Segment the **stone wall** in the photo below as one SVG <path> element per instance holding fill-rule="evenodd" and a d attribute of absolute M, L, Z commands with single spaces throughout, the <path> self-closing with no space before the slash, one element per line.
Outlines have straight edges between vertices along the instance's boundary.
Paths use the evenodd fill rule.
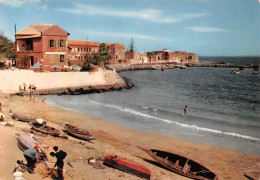
<path fill-rule="evenodd" d="M 0 70 L 0 92 L 19 92 L 19 85 L 23 90 L 23 83 L 25 83 L 27 87 L 26 86 L 27 92 L 30 84 L 34 84 L 38 89 L 61 88 L 66 87 L 74 87 L 94 85 L 101 85 L 106 84 L 103 69 L 96 72 L 35 72 L 31 70 Z"/>

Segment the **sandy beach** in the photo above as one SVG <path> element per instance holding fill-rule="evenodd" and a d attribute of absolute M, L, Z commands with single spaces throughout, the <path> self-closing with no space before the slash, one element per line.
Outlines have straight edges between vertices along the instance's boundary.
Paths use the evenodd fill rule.
<path fill-rule="evenodd" d="M 154 163 L 153 159 L 135 146 L 164 150 L 186 156 L 199 162 L 217 174 L 220 179 L 246 179 L 244 173 L 250 174 L 258 180 L 260 176 L 260 157 L 253 155 L 222 148 L 213 147 L 208 145 L 190 142 L 175 138 L 151 133 L 143 132 L 116 125 L 93 117 L 78 113 L 61 109 L 47 104 L 38 99 L 33 103 L 28 96 L 21 97 L 17 96 L 12 97 L 8 94 L 0 94 L 0 100 L 3 106 L 3 112 L 7 113 L 10 109 L 15 113 L 42 118 L 49 124 L 62 130 L 61 124 L 68 123 L 78 126 L 91 132 L 96 139 L 93 144 L 73 138 L 68 136 L 68 139 L 43 135 L 39 133 L 35 135 L 49 156 L 50 151 L 55 144 L 68 153 L 65 166 L 66 171 L 64 174 L 66 179 L 140 179 L 137 177 L 113 168 L 106 167 L 105 169 L 96 169 L 88 164 L 88 159 L 92 157 L 103 160 L 106 154 L 116 154 L 130 159 L 140 163 L 150 169 L 152 173 L 151 179 L 187 179 L 163 168 Z M 11 127 L 0 125 L 1 134 L 0 139 L 1 150 L 0 155 L 1 166 L 0 171 L 0 179 L 13 179 L 12 172 L 18 159 L 25 161 L 21 151 L 17 146 L 17 142 L 15 138 L 15 133 L 25 134 L 30 132 L 30 126 L 26 123 L 12 120 L 7 114 L 5 121 L 13 121 L 15 126 Z M 31 175 L 25 172 L 23 176 L 26 179 L 52 179 L 49 170 L 41 163 L 35 168 L 36 174 Z M 49 157 L 50 163 L 55 163 L 55 159 L 50 156 Z M 61 135 L 67 136 L 65 133 Z M 70 163 L 72 167 L 67 164 Z"/>

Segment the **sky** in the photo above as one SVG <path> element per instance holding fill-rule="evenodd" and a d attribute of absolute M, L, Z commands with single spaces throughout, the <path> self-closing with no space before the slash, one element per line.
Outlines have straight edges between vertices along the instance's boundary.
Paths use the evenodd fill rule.
<path fill-rule="evenodd" d="M 120 43 L 128 47 L 132 37 L 136 52 L 158 51 L 166 48 L 172 51 L 184 51 L 196 53 L 202 56 L 244 56 L 248 55 L 255 56 L 260 55 L 260 0 L 0 0 L 0 32 L 10 39 L 14 41 L 14 24 L 16 24 L 17 32 L 33 24 L 55 24 L 70 33 L 69 39 L 86 40 L 97 42 Z"/>

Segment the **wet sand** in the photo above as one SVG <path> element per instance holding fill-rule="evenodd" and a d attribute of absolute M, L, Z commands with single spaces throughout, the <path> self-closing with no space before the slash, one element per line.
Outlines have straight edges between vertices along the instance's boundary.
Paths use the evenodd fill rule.
<path fill-rule="evenodd" d="M 22 97 L 16 96 L 11 97 L 7 94 L 0 94 L 0 101 L 3 106 L 3 112 L 7 113 L 10 109 L 15 113 L 42 118 L 47 122 L 47 125 L 51 125 L 62 130 L 62 124 L 68 123 L 90 131 L 96 140 L 90 143 L 70 137 L 66 133 L 62 132 L 62 136 L 67 136 L 68 139 L 43 135 L 39 133 L 35 135 L 47 153 L 49 155 L 54 145 L 58 145 L 60 149 L 65 150 L 68 154 L 65 165 L 66 172 L 64 174 L 65 179 L 86 179 L 90 180 L 103 179 L 141 179 L 133 175 L 108 167 L 104 169 L 96 169 L 88 164 L 88 159 L 92 157 L 103 160 L 106 154 L 116 154 L 138 162 L 150 169 L 152 173 L 151 179 L 175 179 L 177 180 L 188 179 L 158 166 L 151 157 L 136 147 L 137 146 L 148 148 L 158 149 L 179 154 L 190 158 L 202 164 L 217 174 L 220 179 L 230 179 L 239 180 L 248 179 L 243 175 L 246 173 L 258 179 L 260 178 L 260 156 L 249 154 L 223 148 L 220 148 L 207 145 L 190 142 L 167 136 L 144 132 L 124 127 L 114 124 L 86 115 L 58 108 L 47 104 L 38 99 L 34 102 L 30 101 L 30 98 L 26 96 Z M 6 116 L 6 121 L 13 121 L 15 126 L 11 127 L 0 125 L 0 145 L 1 149 L 0 154 L 0 179 L 13 179 L 12 172 L 18 159 L 26 161 L 16 144 L 15 133 L 26 134 L 30 132 L 30 126 L 26 123 L 13 120 L 8 116 Z M 35 169 L 36 174 L 29 174 L 25 172 L 23 177 L 27 179 L 52 179 L 50 172 L 41 162 Z M 50 162 L 54 163 L 56 159 L 48 156 Z M 67 164 L 70 163 L 72 167 Z"/>

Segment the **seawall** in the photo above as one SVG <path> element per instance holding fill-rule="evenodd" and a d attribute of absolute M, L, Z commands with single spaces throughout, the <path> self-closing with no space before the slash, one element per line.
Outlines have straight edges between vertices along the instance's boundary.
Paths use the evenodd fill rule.
<path fill-rule="evenodd" d="M 99 93 L 102 89 L 109 90 L 114 90 L 122 88 L 126 88 L 127 84 L 124 79 L 119 76 L 115 71 L 109 70 L 100 69 L 95 72 L 35 72 L 31 70 L 0 70 L 0 92 L 15 93 L 21 92 L 24 94 L 30 94 L 29 84 L 34 85 L 36 88 L 35 94 L 75 94 L 75 91 L 83 93 L 93 92 L 96 89 Z M 24 89 L 24 82 L 26 85 L 26 91 L 19 91 Z"/>

